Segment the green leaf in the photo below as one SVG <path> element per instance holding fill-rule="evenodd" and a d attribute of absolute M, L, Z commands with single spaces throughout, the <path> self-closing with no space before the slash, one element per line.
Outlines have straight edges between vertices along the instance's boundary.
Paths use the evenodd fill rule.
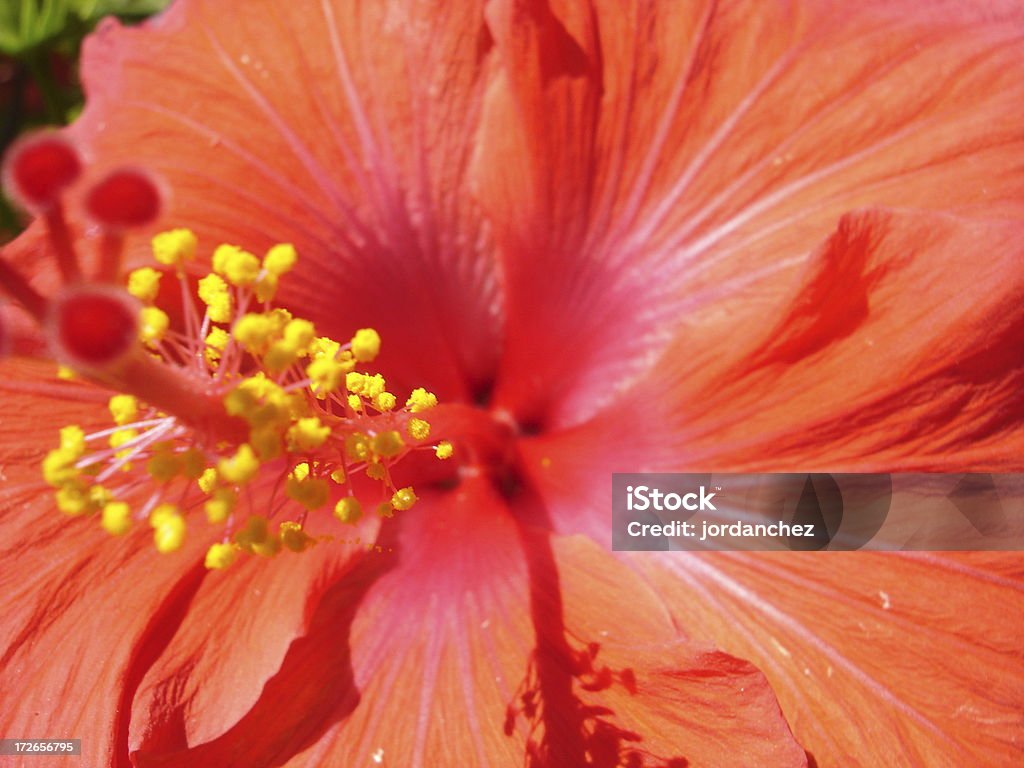
<path fill-rule="evenodd" d="M 18 56 L 60 35 L 66 28 L 71 18 L 70 8 L 68 0 L 7 0 L 0 3 L 0 52 L 13 56 Z"/>
<path fill-rule="evenodd" d="M 74 4 L 79 7 L 79 17 L 85 19 L 97 19 L 107 15 L 116 15 L 122 17 L 144 17 L 160 11 L 168 5 L 171 0 L 78 0 Z"/>
<path fill-rule="evenodd" d="M 142 18 L 163 9 L 171 0 L 0 0 L 0 53 L 19 58 L 31 51 L 49 44 L 60 38 L 72 37 L 76 39 L 94 23 L 104 16 L 111 15 L 132 19 Z"/>

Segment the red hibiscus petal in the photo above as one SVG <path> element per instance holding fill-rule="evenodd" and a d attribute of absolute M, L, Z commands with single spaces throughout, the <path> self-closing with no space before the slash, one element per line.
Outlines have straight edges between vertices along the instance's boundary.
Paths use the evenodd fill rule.
<path fill-rule="evenodd" d="M 394 370 L 403 387 L 428 384 L 447 398 L 465 394 L 466 383 L 491 377 L 498 333 L 495 267 L 487 234 L 467 189 L 466 173 L 478 114 L 488 44 L 479 0 L 459 0 L 439 11 L 435 3 L 411 0 L 395 4 L 329 2 L 301 4 L 253 0 L 244 14 L 224 13 L 223 4 L 209 0 L 183 0 L 145 26 L 126 29 L 108 20 L 86 43 L 82 65 L 88 106 L 71 130 L 94 162 L 93 172 L 129 162 L 162 175 L 173 196 L 159 227 L 188 226 L 196 231 L 206 252 L 225 241 L 259 252 L 277 242 L 294 242 L 300 254 L 299 266 L 283 283 L 280 299 L 315 321 L 322 332 L 345 339 L 357 328 L 374 325 L 383 335 L 382 366 Z M 11 249 L 29 270 L 40 269 L 30 237 Z M 129 259 L 132 267 L 149 260 L 145 238 L 139 237 Z"/>
<path fill-rule="evenodd" d="M 606 759 L 635 748 L 652 759 L 688 758 L 693 765 L 720 765 L 739 754 L 754 764 L 805 765 L 804 752 L 792 740 L 760 673 L 740 660 L 680 641 L 653 593 L 620 565 L 581 538 L 550 543 L 545 534 L 520 530 L 483 480 L 470 480 L 451 494 L 427 495 L 399 521 L 398 535 L 385 534 L 384 552 L 371 554 L 326 591 L 310 617 L 308 634 L 295 643 L 261 699 L 237 727 L 212 743 L 187 745 L 179 735 L 178 749 L 142 749 L 134 755 L 139 766 L 221 764 L 230 759 L 254 766 L 277 764 L 288 752 L 297 753 L 287 765 L 349 766 L 362 763 L 392 765 L 521 764 L 531 741 L 544 756 L 541 765 L 574 767 L 585 749 Z"/>
<path fill-rule="evenodd" d="M 835 233 L 808 257 L 802 271 L 780 294 L 758 301 L 743 292 L 694 320 L 661 361 L 596 417 L 579 426 L 535 437 L 522 443 L 522 466 L 550 506 L 556 531 L 583 532 L 606 542 L 609 485 L 593 479 L 624 471 L 1018 471 L 1024 440 L 1024 375 L 1019 362 L 1024 336 L 1024 247 L 1018 223 L 979 222 L 932 214 L 868 211 L 844 217 Z"/>
<path fill-rule="evenodd" d="M 526 418 L 560 424 L 577 422 L 606 402 L 616 384 L 652 363 L 693 313 L 740 291 L 767 297 L 792 280 L 804 254 L 827 235 L 844 212 L 870 204 L 934 210 L 975 218 L 1020 217 L 1024 196 L 1018 104 L 1024 100 L 1020 14 L 992 6 L 987 15 L 958 4 L 870 3 L 841 8 L 823 0 L 788 3 L 548 3 L 508 0 L 492 3 L 487 14 L 505 69 L 488 91 L 478 167 L 480 194 L 503 250 L 510 326 L 499 401 Z M 562 353 L 572 343 L 572 361 Z"/>
<path fill-rule="evenodd" d="M 936 553 L 860 553 L 767 555 L 735 554 L 707 556 L 678 553 L 636 560 L 694 639 L 709 641 L 754 662 L 769 677 L 797 736 L 820 765 L 926 765 L 931 766 L 1014 765 L 1021 756 L 1020 735 L 1024 726 L 1024 662 L 1017 618 L 1024 613 L 1024 587 L 1017 555 L 984 553 L 954 556 Z M 1010 563 L 1018 567 L 1015 576 L 1004 572 Z"/>
<path fill-rule="evenodd" d="M 190 536 L 181 552 L 156 557 L 148 530 L 139 530 L 114 540 L 91 518 L 69 518 L 55 510 L 51 493 L 39 476 L 39 464 L 48 446 L 55 445 L 58 427 L 72 422 L 85 426 L 100 421 L 106 397 L 97 398 L 97 389 L 78 384 L 42 384 L 54 366 L 7 360 L 0 385 L 4 406 L 0 418 L 0 563 L 3 620 L 0 624 L 0 732 L 17 735 L 83 739 L 83 760 L 90 765 L 126 765 L 127 705 L 142 673 L 176 627 L 203 575 L 202 559 L 209 541 L 200 534 Z M 43 394 L 50 395 L 45 411 L 37 407 Z"/>
<path fill-rule="evenodd" d="M 792 467 L 891 471 L 1019 468 L 1024 435 L 1024 379 L 1018 352 L 1024 339 L 1024 274 L 1019 265 L 1024 252 L 1020 224 L 964 220 L 948 216 L 874 211 L 844 217 L 833 236 L 810 256 L 797 283 L 778 301 L 772 314 L 734 305 L 736 313 L 699 318 L 643 383 L 630 390 L 626 399 L 640 402 L 659 401 L 674 413 L 665 416 L 663 458 L 676 446 L 675 467 L 781 471 Z"/>
<path fill-rule="evenodd" d="M 129 751 L 153 751 L 177 746 L 181 740 L 193 745 L 213 741 L 234 727 L 258 701 L 268 680 L 277 674 L 293 642 L 305 635 L 324 592 L 340 579 L 375 535 L 378 520 L 370 520 L 343 541 L 326 541 L 299 555 L 284 552 L 271 561 L 254 557 L 241 560 L 227 571 L 209 573 L 189 603 L 188 612 L 161 655 L 147 671 L 133 700 L 129 741 Z"/>
<path fill-rule="evenodd" d="M 694 640 L 709 642 L 753 663 L 769 677 L 797 737 L 820 765 L 1012 765 L 1020 753 L 1024 684 L 1019 619 L 1024 602 L 1024 563 L 1017 552 L 941 553 L 792 553 L 785 555 L 735 553 L 711 555 L 676 552 L 619 555 L 644 572 L 680 626 Z M 581 531 L 604 543 L 610 539 L 608 510 L 610 482 L 595 482 L 594 466 L 610 472 L 686 468 L 687 455 L 680 449 L 673 467 L 652 423 L 650 433 L 596 434 L 600 421 L 550 440 L 534 440 L 524 450 L 523 464 L 549 508 L 557 531 Z"/>

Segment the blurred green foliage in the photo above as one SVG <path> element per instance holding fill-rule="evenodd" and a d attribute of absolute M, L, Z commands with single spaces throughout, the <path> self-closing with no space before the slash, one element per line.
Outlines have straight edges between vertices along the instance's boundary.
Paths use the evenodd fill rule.
<path fill-rule="evenodd" d="M 0 154 L 24 130 L 43 125 L 63 125 L 73 119 L 82 107 L 82 94 L 77 72 L 77 62 L 82 40 L 104 16 L 114 15 L 127 22 L 137 22 L 164 8 L 171 0 L 0 0 Z M 20 229 L 20 220 L 5 200 L 0 196 L 0 244 L 12 238 Z"/>
<path fill-rule="evenodd" d="M 79 39 L 99 19 L 110 14 L 128 18 L 141 18 L 160 10 L 167 4 L 168 0 L 3 0 L 0 4 L 0 53 L 15 57 L 26 55 L 32 51 L 63 38 Z"/>

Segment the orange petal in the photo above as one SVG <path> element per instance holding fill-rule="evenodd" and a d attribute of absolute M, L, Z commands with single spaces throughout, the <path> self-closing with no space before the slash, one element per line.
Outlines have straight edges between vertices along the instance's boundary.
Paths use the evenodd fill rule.
<path fill-rule="evenodd" d="M 804 751 L 795 744 L 761 675 L 748 663 L 680 640 L 653 593 L 629 571 L 582 538 L 551 543 L 544 533 L 521 531 L 483 480 L 467 480 L 457 492 L 423 495 L 414 514 L 395 519 L 402 529 L 331 586 L 310 614 L 307 635 L 294 643 L 260 700 L 230 732 L 205 744 L 152 744 L 133 755 L 139 766 L 222 764 L 229 758 L 256 767 L 296 753 L 286 765 L 349 766 L 359 764 L 422 766 L 457 764 L 576 766 L 587 750 L 606 759 L 638 752 L 647 766 L 685 757 L 694 765 L 716 765 L 742 754 L 752 764 L 805 766 Z"/>
<path fill-rule="evenodd" d="M 156 557 L 150 532 L 140 529 L 115 540 L 101 530 L 95 518 L 70 518 L 55 510 L 51 490 L 41 480 L 38 467 L 47 449 L 55 444 L 58 428 L 68 423 L 95 424 L 104 421 L 106 396 L 96 397 L 98 390 L 78 383 L 45 384 L 39 380 L 52 377 L 53 366 L 6 360 L 0 385 L 3 407 L 0 417 L 0 563 L 0 610 L 0 733 L 82 739 L 84 765 L 115 765 L 125 754 L 129 702 L 144 670 L 174 632 L 204 574 L 202 562 L 209 540 L 197 531 L 178 553 Z M 42 392 L 50 392 L 45 409 L 40 407 Z"/>
<path fill-rule="evenodd" d="M 1019 224 L 965 220 L 948 216 L 874 211 L 844 217 L 833 236 L 811 255 L 796 282 L 774 301 L 770 312 L 746 296 L 731 302 L 732 312 L 699 316 L 670 353 L 627 397 L 642 402 L 662 399 L 662 408 L 675 406 L 661 431 L 666 434 L 665 457 L 671 443 L 679 449 L 676 466 L 780 471 L 795 467 L 848 468 L 861 471 L 1011 469 L 1019 467 L 1024 437 L 1024 378 L 1017 353 L 1024 339 L 1024 275 L 1019 266 L 1024 255 Z"/>
<path fill-rule="evenodd" d="M 269 680 L 278 674 L 293 644 L 309 631 L 310 623 L 326 590 L 342 578 L 375 535 L 379 520 L 371 519 L 350 534 L 352 541 L 324 541 L 298 556 L 285 551 L 271 560 L 258 557 L 243 557 L 226 571 L 209 573 L 194 594 L 179 627 L 161 654 L 146 671 L 131 702 L 131 722 L 128 746 L 130 752 L 151 752 L 176 746 L 182 738 L 191 746 L 215 741 L 233 729 L 258 702 Z M 261 745 L 268 753 L 280 747 L 269 740 Z M 304 712 L 304 717 L 314 717 L 311 705 Z"/>
<path fill-rule="evenodd" d="M 477 167 L 481 197 L 503 251 L 510 327 L 499 398 L 508 409 L 548 423 L 574 423 L 599 408 L 610 386 L 648 367 L 692 314 L 744 289 L 753 303 L 767 300 L 799 270 L 801 257 L 832 231 L 842 214 L 867 205 L 924 209 L 979 219 L 1020 217 L 1024 200 L 1023 141 L 1017 113 L 1024 96 L 1024 41 L 1017 11 L 1007 4 L 983 13 L 958 4 L 860 3 L 838 12 L 833 2 L 806 0 L 792 3 L 730 2 L 551 3 L 499 0 L 489 6 L 488 18 L 504 68 L 488 90 Z M 562 353 L 567 339 L 574 345 L 571 364 Z"/>
<path fill-rule="evenodd" d="M 478 117 L 488 47 L 480 0 L 461 0 L 444 5 L 418 0 L 387 4 L 326 1 L 309 5 L 252 0 L 243 15 L 227 12 L 216 0 L 184 0 L 140 28 L 124 28 L 109 19 L 86 42 L 82 66 L 88 103 L 83 115 L 70 130 L 94 161 L 93 174 L 124 162 L 149 168 L 164 178 L 173 195 L 159 228 L 186 226 L 195 230 L 206 254 L 223 241 L 260 252 L 276 242 L 292 242 L 301 254 L 298 267 L 283 284 L 279 299 L 315 320 L 319 331 L 342 338 L 369 324 L 384 336 L 383 366 L 400 359 L 398 387 L 426 384 L 446 399 L 464 392 L 465 382 L 490 377 L 499 327 L 495 314 L 496 276 L 489 238 L 468 192 L 466 174 Z M 10 249 L 27 269 L 39 269 L 31 236 Z M 127 267 L 150 261 L 145 237 L 137 237 Z"/>
<path fill-rule="evenodd" d="M 952 557 L 938 553 L 860 553 L 818 554 L 649 555 L 637 560 L 694 639 L 709 641 L 754 662 L 768 675 L 799 740 L 821 766 L 926 765 L 930 766 L 1011 765 L 1020 757 L 1020 734 L 1024 728 L 1024 663 L 1018 618 L 1024 611 L 1024 586 L 1016 553 L 982 553 Z M 1017 574 L 1006 574 L 1003 565 L 1017 564 Z"/>

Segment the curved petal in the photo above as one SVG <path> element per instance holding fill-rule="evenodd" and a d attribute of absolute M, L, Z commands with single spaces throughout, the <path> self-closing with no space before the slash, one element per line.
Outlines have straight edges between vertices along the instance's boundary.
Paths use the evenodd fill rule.
<path fill-rule="evenodd" d="M 94 162 L 93 172 L 127 162 L 160 173 L 173 195 L 160 227 L 187 226 L 197 231 L 204 253 L 227 241 L 259 252 L 276 242 L 293 242 L 301 254 L 298 268 L 283 284 L 280 300 L 316 322 L 320 331 L 346 339 L 355 329 L 371 325 L 381 330 L 385 343 L 381 364 L 407 386 L 427 384 L 449 399 L 464 394 L 474 381 L 491 376 L 500 329 L 495 269 L 489 239 L 467 190 L 466 171 L 477 121 L 489 47 L 479 0 L 461 0 L 443 6 L 421 0 L 385 4 L 327 0 L 306 3 L 248 2 L 244 14 L 225 13 L 222 4 L 211 0 L 183 0 L 143 27 L 126 29 L 109 20 L 86 43 L 82 65 L 88 106 L 71 130 Z M 30 236 L 10 249 L 30 270 L 38 259 Z M 136 240 L 131 266 L 148 260 L 145 238 Z"/>
<path fill-rule="evenodd" d="M 1024 580 L 1004 572 L 1003 566 L 1021 560 L 1016 554 L 867 553 L 787 554 L 653 554 L 632 561 L 639 565 L 693 638 L 712 642 L 755 663 L 770 679 L 797 736 L 820 765 L 909 766 L 1015 765 L 1021 758 L 1020 736 L 1024 723 L 1024 664 L 1017 618 L 1024 609 Z"/>
<path fill-rule="evenodd" d="M 844 217 L 835 233 L 810 255 L 801 273 L 766 305 L 743 293 L 692 319 L 666 356 L 594 418 L 575 427 L 536 436 L 521 443 L 522 467 L 550 508 L 555 531 L 584 533 L 607 543 L 610 482 L 594 482 L 615 472 L 962 471 L 1020 471 L 1024 446 L 1024 378 L 1019 351 L 1024 343 L 1024 250 L 1020 224 L 975 222 L 954 217 L 890 211 L 866 211 Z M 751 329 L 747 335 L 737 334 L 737 325 Z"/>
<path fill-rule="evenodd" d="M 832 236 L 812 254 L 795 284 L 777 299 L 776 310 L 757 319 L 758 305 L 735 300 L 734 314 L 698 316 L 666 358 L 624 398 L 642 402 L 659 399 L 672 413 L 664 421 L 665 457 L 676 446 L 676 467 L 781 471 L 790 468 L 865 471 L 1013 470 L 1020 467 L 1024 432 L 1024 377 L 1018 352 L 1024 339 L 1024 250 L 1019 223 L 977 222 L 948 216 L 876 211 L 845 216 Z M 737 315 L 756 331 L 743 337 L 733 327 Z"/>
<path fill-rule="evenodd" d="M 80 385 L 39 383 L 53 367 L 7 360 L 1 368 L 0 387 L 5 407 L 0 415 L 0 564 L 0 590 L 4 620 L 0 624 L 0 731 L 6 734 L 46 734 L 54 738 L 83 738 L 83 759 L 87 764 L 127 766 L 127 705 L 146 668 L 175 629 L 205 573 L 202 562 L 209 540 L 200 535 L 189 537 L 183 550 L 167 556 L 156 556 L 149 531 L 139 530 L 115 540 L 101 530 L 93 518 L 69 518 L 54 509 L 51 490 L 42 484 L 38 465 L 61 425 L 98 423 L 106 398 L 95 398 L 96 390 Z M 39 396 L 47 390 L 53 398 L 42 411 Z"/>
<path fill-rule="evenodd" d="M 307 633 L 318 606 L 325 593 L 351 570 L 376 533 L 376 520 L 370 520 L 344 541 L 325 541 L 298 556 L 285 551 L 270 561 L 253 557 L 243 559 L 224 572 L 210 572 L 191 600 L 188 612 L 159 657 L 146 672 L 132 701 L 129 752 L 150 752 L 178 747 L 181 742 L 194 746 L 216 740 L 236 726 L 258 701 L 268 681 L 278 673 L 293 643 Z M 313 718 L 310 702 L 297 695 L 278 702 L 278 721 L 286 721 L 288 709 L 295 708 L 297 720 Z M 268 753 L 279 746 L 269 741 L 263 745 Z"/>
<path fill-rule="evenodd" d="M 645 762 L 687 757 L 692 765 L 720 765 L 732 754 L 746 754 L 754 764 L 805 765 L 804 752 L 792 741 L 760 674 L 750 665 L 710 649 L 681 642 L 653 594 L 625 569 L 582 539 L 551 543 L 545 534 L 520 529 L 483 479 L 470 479 L 454 492 L 427 495 L 382 535 L 383 552 L 371 554 L 327 591 L 311 616 L 307 635 L 292 645 L 277 682 L 271 681 L 242 726 L 216 741 L 189 750 L 136 752 L 138 766 L 221 764 L 230 757 L 254 766 L 278 764 L 291 753 L 290 766 L 522 764 L 529 754 L 534 765 L 575 766 L 585 752 L 606 760 L 636 752 Z M 288 736 L 294 719 L 275 697 L 283 684 L 306 705 L 315 691 L 318 705 L 308 708 L 295 736 L 268 749 L 267 730 Z"/>
<path fill-rule="evenodd" d="M 504 255 L 510 325 L 498 401 L 523 420 L 564 425 L 584 419 L 612 396 L 615 384 L 652 364 L 688 317 L 741 290 L 767 298 L 793 280 L 806 254 L 831 231 L 842 214 L 867 205 L 923 209 L 979 219 L 1020 217 L 1024 198 L 1024 140 L 1015 106 L 1024 99 L 1021 16 L 1009 4 L 979 12 L 964 4 L 879 3 L 837 4 L 828 0 L 704 2 L 571 3 L 493 0 L 487 14 L 504 67 L 488 91 L 476 171 L 481 197 Z M 571 364 L 561 352 L 566 342 L 574 345 Z"/>
<path fill-rule="evenodd" d="M 711 643 L 754 664 L 768 676 L 797 738 L 819 765 L 904 766 L 1014 765 L 1019 758 L 1024 698 L 1024 659 L 1020 647 L 1020 615 L 1024 602 L 1024 572 L 1019 552 L 937 553 L 724 553 L 712 555 L 674 552 L 619 555 L 643 573 L 690 639 Z M 596 434 L 596 423 L 549 440 L 537 439 L 524 449 L 522 464 L 551 511 L 555 530 L 582 532 L 603 543 L 611 540 L 608 511 L 610 482 L 594 482 L 603 472 L 682 468 L 669 463 L 657 430 Z M 771 468 L 766 442 L 761 466 Z M 686 462 L 681 451 L 675 461 Z"/>

